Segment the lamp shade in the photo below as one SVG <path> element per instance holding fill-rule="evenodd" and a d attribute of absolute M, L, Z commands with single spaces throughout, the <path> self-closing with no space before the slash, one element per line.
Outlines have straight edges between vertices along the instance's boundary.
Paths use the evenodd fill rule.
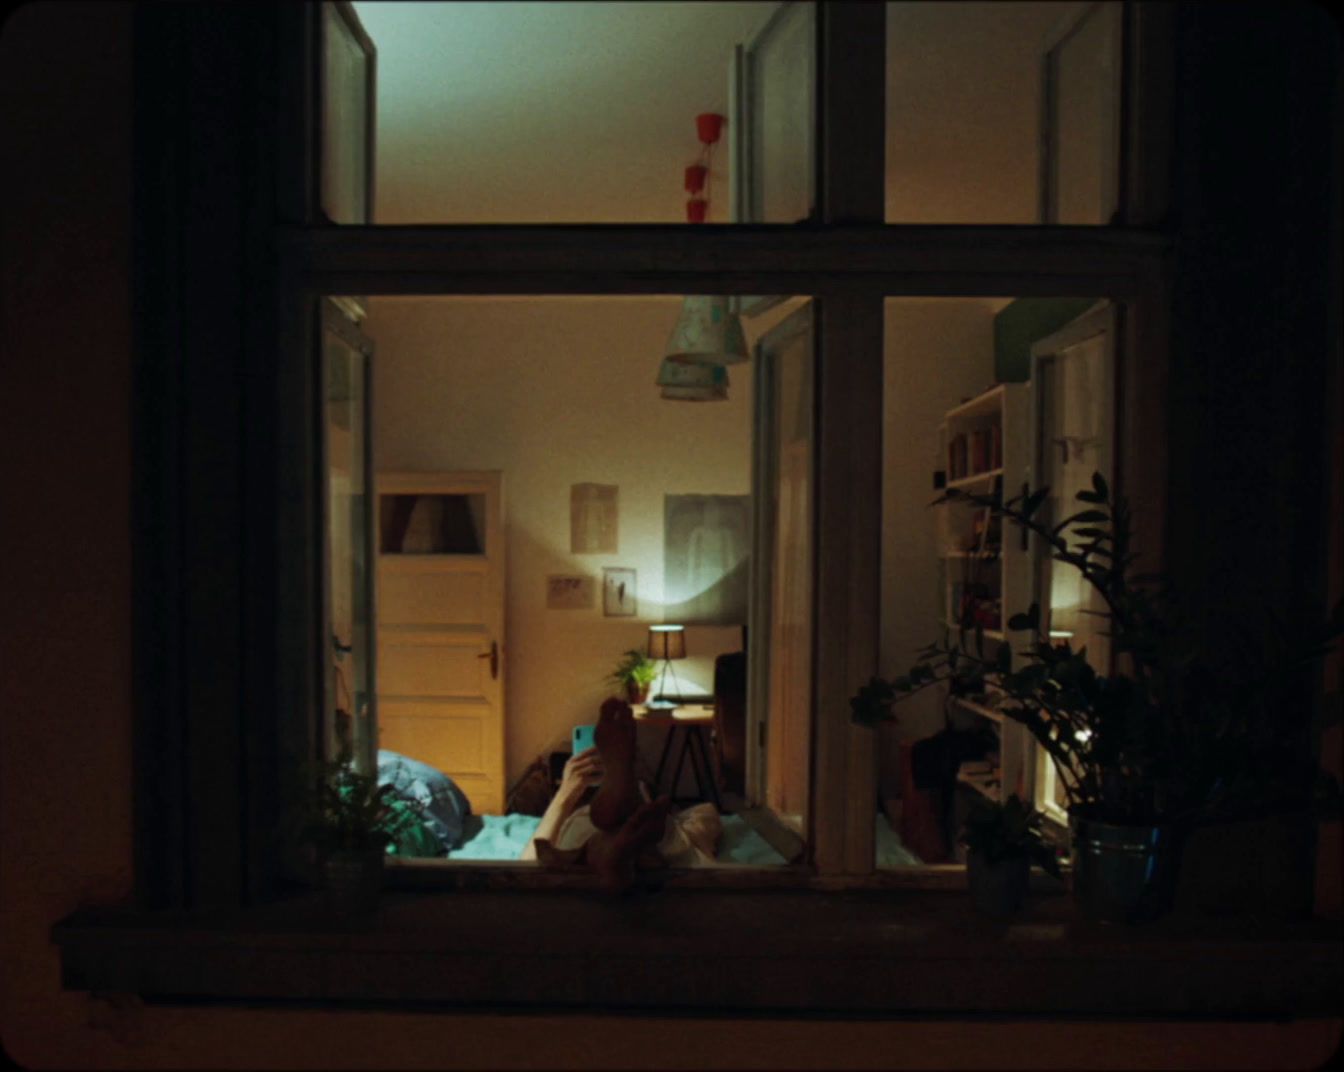
<path fill-rule="evenodd" d="M 728 297 L 723 295 L 685 296 L 680 314 L 669 339 L 665 356 L 669 361 L 697 365 L 729 365 L 748 361 L 748 351 L 740 318 L 730 310 Z"/>
<path fill-rule="evenodd" d="M 683 625 L 655 625 L 649 627 L 647 654 L 653 660 L 672 660 L 686 658 L 686 650 L 684 629 Z"/>

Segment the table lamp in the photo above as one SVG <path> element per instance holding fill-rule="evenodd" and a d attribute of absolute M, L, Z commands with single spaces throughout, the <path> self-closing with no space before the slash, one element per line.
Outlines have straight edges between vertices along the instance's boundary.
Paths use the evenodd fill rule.
<path fill-rule="evenodd" d="M 665 696 L 667 692 L 667 679 L 670 674 L 677 691 L 674 695 L 679 694 L 682 688 L 672 665 L 672 661 L 686 658 L 684 626 L 677 624 L 651 625 L 648 632 L 647 654 L 651 659 L 662 660 L 663 664 L 660 680 L 661 688 L 654 694 Z M 648 706 L 668 708 L 675 707 L 676 703 L 665 700 L 651 699 Z"/>

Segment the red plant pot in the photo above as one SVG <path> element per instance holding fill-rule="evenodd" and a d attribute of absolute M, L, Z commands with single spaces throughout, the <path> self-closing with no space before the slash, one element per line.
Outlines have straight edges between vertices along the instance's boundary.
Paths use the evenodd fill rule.
<path fill-rule="evenodd" d="M 696 122 L 699 139 L 704 144 L 715 144 L 719 139 L 724 121 L 724 116 L 712 113 L 703 113 L 696 116 Z"/>
<path fill-rule="evenodd" d="M 697 194 L 704 188 L 708 172 L 706 165 L 697 164 L 689 166 L 685 169 L 685 188 L 688 193 Z"/>
<path fill-rule="evenodd" d="M 708 202 L 704 199 L 700 198 L 694 198 L 687 201 L 687 218 L 689 223 L 702 223 L 705 221 Z"/>

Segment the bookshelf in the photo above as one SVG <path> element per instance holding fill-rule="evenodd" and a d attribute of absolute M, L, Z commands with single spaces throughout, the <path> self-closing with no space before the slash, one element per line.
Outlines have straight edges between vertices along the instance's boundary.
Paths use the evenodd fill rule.
<path fill-rule="evenodd" d="M 936 507 L 937 565 L 941 595 L 940 624 L 955 637 L 965 627 L 965 645 L 974 655 L 976 626 L 983 638 L 985 658 L 992 657 L 999 644 L 1012 639 L 1005 631 L 1006 616 L 1029 606 L 1031 581 L 1029 554 L 1018 530 L 1004 527 L 983 507 L 953 502 Z M 945 412 L 939 427 L 939 455 L 943 469 L 936 486 L 1000 498 L 1020 494 L 1029 480 L 1030 396 L 1027 384 L 999 384 Z M 963 730 L 989 725 L 999 741 L 998 754 L 964 764 L 957 777 L 959 785 L 996 801 L 1015 791 L 1030 799 L 1029 782 L 1032 768 L 1029 733 L 997 710 L 1001 697 L 990 690 L 984 696 L 951 698 L 952 723 Z"/>

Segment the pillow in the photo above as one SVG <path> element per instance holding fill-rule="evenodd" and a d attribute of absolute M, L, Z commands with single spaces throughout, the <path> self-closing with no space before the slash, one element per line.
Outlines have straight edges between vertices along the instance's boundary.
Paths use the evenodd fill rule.
<path fill-rule="evenodd" d="M 390 785 L 398 797 L 412 805 L 424 824 L 442 844 L 445 852 L 457 847 L 462 839 L 465 819 L 472 813 L 469 801 L 449 777 L 427 764 L 388 750 L 378 750 L 378 785 Z"/>

